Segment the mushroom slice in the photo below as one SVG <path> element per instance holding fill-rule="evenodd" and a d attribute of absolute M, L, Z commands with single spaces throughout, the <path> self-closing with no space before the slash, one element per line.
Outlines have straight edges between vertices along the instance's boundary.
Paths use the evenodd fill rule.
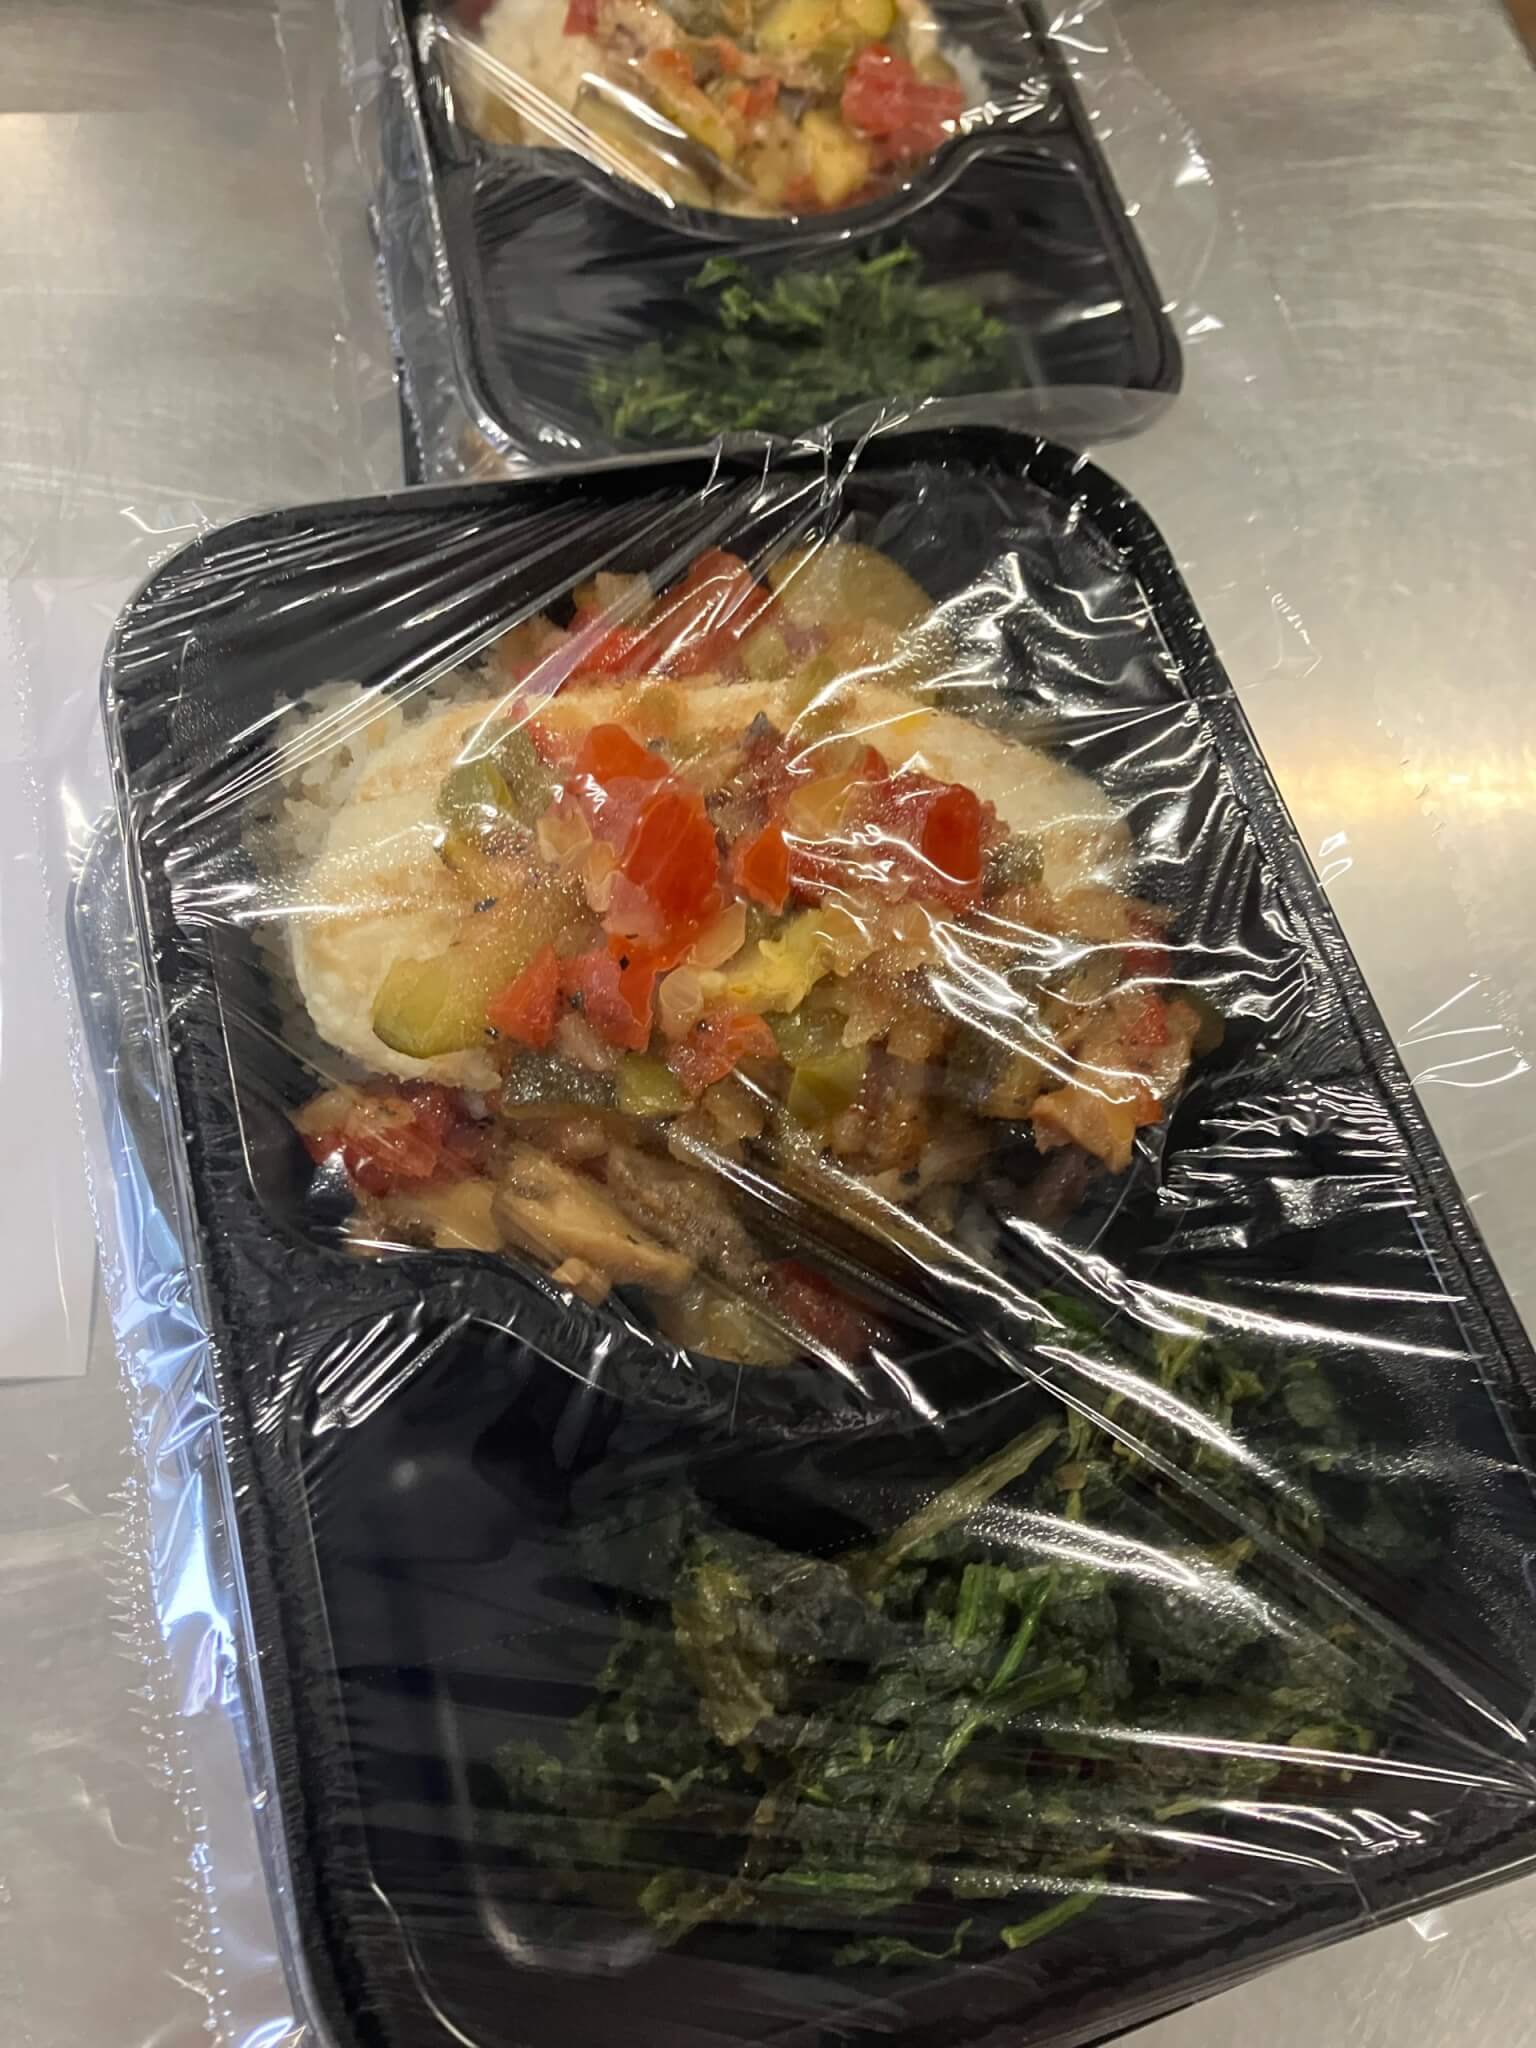
<path fill-rule="evenodd" d="M 516 1145 L 510 1149 L 491 1211 L 505 1238 L 526 1248 L 555 1268 L 578 1261 L 583 1283 L 578 1291 L 593 1299 L 599 1275 L 611 1285 L 640 1284 L 664 1295 L 678 1292 L 694 1273 L 693 1261 L 642 1232 L 596 1183 L 528 1146 Z"/>

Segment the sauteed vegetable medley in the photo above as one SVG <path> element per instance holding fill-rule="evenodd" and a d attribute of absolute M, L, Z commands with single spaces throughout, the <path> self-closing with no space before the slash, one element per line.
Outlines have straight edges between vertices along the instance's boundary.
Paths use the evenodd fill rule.
<path fill-rule="evenodd" d="M 601 575 L 577 592 L 570 627 L 525 620 L 502 641 L 478 692 L 429 709 L 375 754 L 333 817 L 292 941 L 297 979 L 318 1030 L 373 1072 L 319 1094 L 296 1118 L 310 1155 L 354 1195 L 356 1242 L 452 1244 L 528 1255 L 589 1302 L 635 1288 L 674 1340 L 711 1355 L 762 1365 L 861 1341 L 856 1309 L 785 1248 L 774 1207 L 784 1193 L 856 1232 L 928 1258 L 954 1231 L 961 1191 L 1005 1145 L 1046 1213 L 1069 1210 L 1096 1175 L 1125 1173 L 1140 1129 L 1159 1123 L 1214 1018 L 1168 988 L 1166 915 L 1129 892 L 1127 830 L 1096 783 L 1004 733 L 940 707 L 950 625 L 896 564 L 869 548 L 835 540 L 780 557 L 761 578 L 738 556 L 710 549 L 658 598 L 641 578 Z"/>
<path fill-rule="evenodd" d="M 489 140 L 568 142 L 652 184 L 677 201 L 739 213 L 804 214 L 846 207 L 887 190 L 958 131 L 966 105 L 984 96 L 968 90 L 923 0 L 625 0 L 498 0 L 494 7 L 460 6 L 457 25 L 477 27 L 478 44 L 460 46 L 470 120 Z"/>

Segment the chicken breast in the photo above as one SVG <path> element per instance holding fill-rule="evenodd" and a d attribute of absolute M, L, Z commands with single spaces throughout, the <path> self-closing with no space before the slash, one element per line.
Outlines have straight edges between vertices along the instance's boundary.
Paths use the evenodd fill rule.
<path fill-rule="evenodd" d="M 374 1071 L 476 1089 L 494 1088 L 499 1078 L 491 1059 L 476 1050 L 422 1060 L 393 1051 L 376 1036 L 371 1022 L 375 996 L 396 961 L 428 958 L 447 949 L 464 921 L 464 898 L 437 852 L 443 835 L 436 807 L 441 784 L 456 760 L 468 751 L 494 700 L 483 700 L 411 723 L 370 759 L 332 822 L 321 850 L 288 908 L 290 956 L 298 989 L 320 1036 Z"/>

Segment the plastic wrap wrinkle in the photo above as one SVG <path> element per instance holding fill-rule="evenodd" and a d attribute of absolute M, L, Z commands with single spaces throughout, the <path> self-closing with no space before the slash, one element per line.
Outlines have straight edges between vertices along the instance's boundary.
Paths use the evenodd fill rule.
<path fill-rule="evenodd" d="M 128 1493 L 119 1602 L 125 1646 L 141 1669 L 144 1711 L 185 1838 L 182 1983 L 223 2038 L 275 2048 L 300 2038 L 300 2024 L 283 2016 L 285 1967 L 275 1951 L 274 1910 L 252 1821 L 267 1805 L 271 1773 L 249 1748 L 241 1660 L 250 1633 L 229 1541 L 231 1521 L 206 1332 L 195 1310 L 169 1181 L 141 969 L 134 955 L 121 842 L 105 828 L 88 843 L 73 893 L 69 931 L 75 982 L 84 995 L 88 1047 L 104 1080 L 111 1173 L 97 1184 L 117 1213 L 101 1234 L 112 1261 L 105 1277 L 132 1382 L 134 1445 L 145 1475 Z M 245 1800 L 228 1799 L 230 1779 L 249 1778 Z"/>
<path fill-rule="evenodd" d="M 340 2037 L 395 2044 L 497 2038 L 510 1996 L 525 2030 L 673 2042 L 931 2035 L 1083 2041 L 1305 1946 L 1501 1873 L 1529 1856 L 1528 1353 L 1162 547 L 1138 510 L 1088 466 L 1030 442 L 951 432 L 814 457 L 633 468 L 267 518 L 201 543 L 155 577 L 119 625 L 105 696 L 137 910 L 145 936 L 194 1302 L 210 1340 L 246 1616 L 185 1569 L 187 1660 L 198 1702 L 226 1696 L 231 1643 L 255 1643 L 243 1731 L 260 1790 L 257 1821 L 317 2010 Z M 733 898 L 754 912 L 719 967 L 689 968 Z M 198 1402 L 176 1452 L 204 1459 L 214 1439 Z"/>

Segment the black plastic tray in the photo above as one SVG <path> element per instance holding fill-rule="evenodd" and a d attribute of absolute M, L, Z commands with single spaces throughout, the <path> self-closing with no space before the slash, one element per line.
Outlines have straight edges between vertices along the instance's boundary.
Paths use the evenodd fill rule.
<path fill-rule="evenodd" d="M 1092 439 L 1144 425 L 1181 381 L 1181 352 L 1062 53 L 1028 0 L 940 0 L 939 14 L 1009 91 L 1030 67 L 1038 77 L 1039 105 L 1016 120 L 948 143 L 917 173 L 908 192 L 825 218 L 783 223 L 665 207 L 566 151 L 485 143 L 454 120 L 444 76 L 415 33 L 423 0 L 386 0 L 397 9 L 401 134 L 386 147 L 385 219 L 410 215 L 410 157 L 418 159 L 431 266 L 444 298 L 456 380 L 472 419 L 490 439 L 537 463 L 640 451 L 607 435 L 581 388 L 592 352 L 616 354 L 699 323 L 685 286 L 711 256 L 732 255 L 764 284 L 782 270 L 910 243 L 930 283 L 967 285 L 1010 328 L 1020 390 L 1072 394 L 1054 431 Z M 402 251 L 385 250 L 402 335 L 428 331 L 409 303 L 421 290 Z M 433 408 L 436 365 L 406 363 L 404 381 L 419 415 Z"/>
<path fill-rule="evenodd" d="M 196 543 L 155 575 L 118 623 L 103 692 L 138 913 L 163 1026 L 164 1092 L 179 1119 L 179 1195 L 213 1346 L 305 1962 L 329 2025 L 366 2047 L 1087 2040 L 1288 1953 L 1485 1881 L 1536 1849 L 1521 1734 L 1536 1682 L 1536 1637 L 1525 1570 L 1536 1520 L 1519 1457 L 1529 1439 L 1535 1362 L 1165 548 L 1145 515 L 1105 475 L 1065 452 L 1032 441 L 954 431 L 876 441 L 833 486 L 816 461 L 653 464 L 259 516 Z M 1257 962 L 1254 985 L 1290 989 L 1270 1015 L 1237 1030 L 1191 1084 L 1168 1132 L 1159 1172 L 1110 1218 L 1097 1248 L 1115 1271 L 1212 1276 L 1229 1296 L 1359 1335 L 1352 1394 L 1405 1466 L 1420 1467 L 1444 1525 L 1442 1563 L 1410 1584 L 1329 1560 L 1349 1594 L 1423 1648 L 1421 1706 L 1432 1754 L 1465 1780 L 1364 1775 L 1360 1808 L 1384 1816 L 1381 1850 L 1345 1877 L 1192 1851 L 1191 1896 L 1171 1917 L 1117 1905 L 1065 1930 L 1045 1950 L 897 1979 L 855 1970 L 815 1978 L 709 1943 L 653 1961 L 620 1984 L 593 1970 L 528 1967 L 516 1883 L 467 1825 L 465 1796 L 510 1711 L 574 1711 L 594 1672 L 604 1626 L 598 1605 L 583 1612 L 573 1530 L 593 1503 L 678 1457 L 741 1513 L 826 1517 L 890 1478 L 889 1443 L 930 1468 L 935 1452 L 867 1391 L 807 1373 L 648 1372 L 642 1344 L 593 1369 L 595 1313 L 503 1260 L 445 1253 L 357 1263 L 317 1237 L 302 1203 L 307 1168 L 286 1111 L 310 1090 L 309 1072 L 284 1042 L 263 958 L 247 926 L 217 913 L 247 876 L 239 806 L 258 781 L 275 701 L 344 675 L 388 690 L 429 675 L 612 550 L 638 567 L 740 535 L 828 490 L 938 597 L 965 586 L 1006 545 L 1024 580 L 1001 658 L 1025 705 L 1069 676 L 1085 756 L 1109 778 L 1134 718 L 1141 765 L 1122 793 L 1159 795 L 1162 761 L 1151 735 L 1197 764 L 1160 880 L 1181 882 L 1180 943 Z M 962 1334 L 948 1347 L 953 1368 L 981 1375 L 971 1422 L 957 1399 L 949 1456 L 1039 1397 L 1027 1381 L 985 1379 Z M 1235 1116 L 1270 1139 L 1268 1158 L 1235 1153 L 1227 1139 Z M 865 1436 L 882 1444 L 883 1479 L 848 1468 Z M 1481 1768 L 1510 1788 L 1473 1790 Z"/>

